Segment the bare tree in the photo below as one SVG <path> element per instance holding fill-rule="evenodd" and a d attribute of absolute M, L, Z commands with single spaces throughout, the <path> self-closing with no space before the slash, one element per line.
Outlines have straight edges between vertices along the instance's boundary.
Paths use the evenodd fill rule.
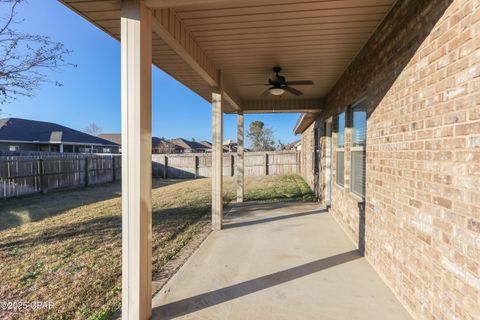
<path fill-rule="evenodd" d="M 266 127 L 262 121 L 254 121 L 250 123 L 249 129 L 247 133 L 247 137 L 249 138 L 250 142 L 250 146 L 253 151 L 270 151 L 275 150 L 275 144 L 273 134 L 273 129 Z"/>
<path fill-rule="evenodd" d="M 151 150 L 155 153 L 162 154 L 169 154 L 176 153 L 178 147 L 174 144 L 168 141 L 162 137 L 158 141 L 157 140 L 153 146 L 153 150 Z"/>
<path fill-rule="evenodd" d="M 101 133 L 103 129 L 96 124 L 97 123 L 91 122 L 86 128 L 85 126 L 84 132 L 89 134 L 95 136 L 99 135 Z"/>
<path fill-rule="evenodd" d="M 289 144 L 284 143 L 280 140 L 278 140 L 276 149 L 280 151 L 283 150 L 285 150 L 288 145 Z"/>
<path fill-rule="evenodd" d="M 161 143 L 157 149 L 157 153 L 162 154 L 172 154 L 176 152 L 176 150 L 175 146 L 169 143 Z"/>
<path fill-rule="evenodd" d="M 19 6 L 25 0 L 0 0 L 0 7 L 6 7 L 1 10 L 8 13 L 0 18 L 0 104 L 3 104 L 19 96 L 23 96 L 30 97 L 34 95 L 33 91 L 43 83 L 47 82 L 47 75 L 44 73 L 49 70 L 56 70 L 62 66 L 73 65 L 65 61 L 65 56 L 71 52 L 66 49 L 62 43 L 53 41 L 50 37 L 16 31 L 14 27 L 24 20 L 17 19 L 17 10 Z M 54 82 L 56 85 L 61 86 L 59 82 Z"/>

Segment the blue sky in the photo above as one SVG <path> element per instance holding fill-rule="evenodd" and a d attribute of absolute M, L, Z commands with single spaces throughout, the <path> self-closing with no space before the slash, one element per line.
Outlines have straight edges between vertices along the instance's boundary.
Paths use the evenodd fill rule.
<path fill-rule="evenodd" d="M 49 79 L 63 83 L 62 87 L 47 83 L 40 87 L 33 98 L 19 98 L 8 104 L 0 105 L 3 117 L 16 117 L 56 122 L 82 131 L 90 122 L 95 122 L 106 132 L 120 132 L 120 43 L 115 40 L 55 0 L 30 0 L 19 8 L 19 17 L 25 20 L 17 27 L 21 30 L 50 36 L 53 40 L 63 42 L 67 48 L 74 52 L 68 56 L 68 61 L 77 65 L 49 74 Z M 153 136 L 169 138 L 182 137 L 189 139 L 211 140 L 211 108 L 209 103 L 154 66 L 153 71 Z M 284 142 L 290 142 L 296 139 L 292 131 L 299 114 L 245 115 L 246 127 L 251 121 L 260 120 L 274 129 L 275 138 Z M 224 115 L 224 139 L 236 139 L 236 115 Z M 0 6 L 0 13 L 3 17 L 6 8 Z"/>

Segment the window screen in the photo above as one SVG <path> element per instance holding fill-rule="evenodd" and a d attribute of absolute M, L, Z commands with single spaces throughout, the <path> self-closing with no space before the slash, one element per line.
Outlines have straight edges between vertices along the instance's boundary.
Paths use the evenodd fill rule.
<path fill-rule="evenodd" d="M 337 151 L 336 170 L 336 175 L 337 179 L 336 180 L 337 184 L 341 185 L 342 187 L 344 184 L 344 151 Z"/>
<path fill-rule="evenodd" d="M 344 153 L 345 131 L 345 113 L 343 112 L 336 117 L 337 138 L 336 161 L 336 181 L 338 185 L 344 186 Z"/>
<path fill-rule="evenodd" d="M 352 119 L 353 131 L 351 153 L 351 170 L 352 174 L 351 179 L 351 191 L 361 196 L 365 196 L 365 169 L 366 155 L 365 151 L 366 141 L 366 111 L 364 102 L 360 103 L 352 108 Z"/>
<path fill-rule="evenodd" d="M 345 113 L 343 112 L 337 116 L 337 125 L 338 131 L 337 142 L 337 146 L 338 148 L 342 148 L 344 147 L 345 135 Z"/>

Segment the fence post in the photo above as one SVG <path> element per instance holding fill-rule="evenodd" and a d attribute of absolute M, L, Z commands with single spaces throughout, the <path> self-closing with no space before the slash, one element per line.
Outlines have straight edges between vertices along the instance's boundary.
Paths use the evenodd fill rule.
<path fill-rule="evenodd" d="M 115 182 L 116 180 L 116 175 L 115 160 L 115 156 L 112 156 L 112 181 Z"/>
<path fill-rule="evenodd" d="M 232 153 L 231 158 L 231 176 L 234 176 L 235 174 L 235 170 L 234 172 L 235 168 L 234 163 L 235 163 L 234 156 Z"/>
<path fill-rule="evenodd" d="M 296 173 L 300 175 L 301 173 L 301 154 L 297 149 L 296 154 Z"/>
<path fill-rule="evenodd" d="M 40 192 L 43 194 L 45 194 L 47 190 L 46 191 L 45 180 L 45 172 L 44 161 L 43 159 L 39 159 L 39 165 L 40 183 Z"/>
<path fill-rule="evenodd" d="M 167 172 L 168 162 L 168 158 L 166 155 L 164 158 L 164 177 L 166 180 L 167 176 Z"/>
<path fill-rule="evenodd" d="M 268 175 L 269 174 L 268 165 L 269 157 L 267 152 L 265 155 L 265 175 Z"/>
<path fill-rule="evenodd" d="M 85 158 L 85 166 L 84 170 L 85 168 L 84 177 L 84 184 L 86 188 L 89 184 L 89 167 L 88 169 L 89 163 L 87 155 Z"/>
<path fill-rule="evenodd" d="M 195 179 L 197 179 L 198 175 L 198 156 L 196 155 L 194 155 L 194 165 Z"/>

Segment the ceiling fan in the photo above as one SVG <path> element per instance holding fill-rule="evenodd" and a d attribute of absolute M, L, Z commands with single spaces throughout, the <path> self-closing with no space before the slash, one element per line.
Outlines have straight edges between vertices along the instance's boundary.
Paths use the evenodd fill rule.
<path fill-rule="evenodd" d="M 269 93 L 275 96 L 280 96 L 286 92 L 288 92 L 298 96 L 302 95 L 304 93 L 290 86 L 295 85 L 295 86 L 300 85 L 313 85 L 314 81 L 308 80 L 286 81 L 285 77 L 279 74 L 282 70 L 282 67 L 277 66 L 272 68 L 275 74 L 273 79 L 271 78 L 268 79 L 268 84 L 261 84 L 270 87 L 259 96 L 264 96 Z"/>

